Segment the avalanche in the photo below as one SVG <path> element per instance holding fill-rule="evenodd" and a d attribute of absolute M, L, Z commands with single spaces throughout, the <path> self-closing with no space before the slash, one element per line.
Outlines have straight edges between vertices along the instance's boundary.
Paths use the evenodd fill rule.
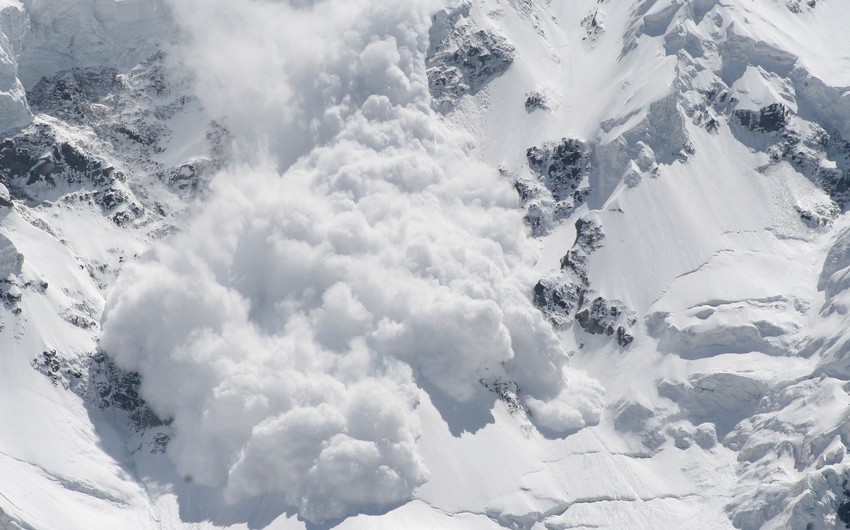
<path fill-rule="evenodd" d="M 528 528 L 841 528 L 850 523 L 848 313 L 850 134 L 850 6 L 836 0 L 575 0 L 272 1 L 268 0 L 0 0 L 0 278 L 0 528 Z"/>

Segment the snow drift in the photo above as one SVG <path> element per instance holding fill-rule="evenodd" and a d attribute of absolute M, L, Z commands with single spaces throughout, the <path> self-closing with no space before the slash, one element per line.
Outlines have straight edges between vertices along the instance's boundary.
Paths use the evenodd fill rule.
<path fill-rule="evenodd" d="M 279 490 L 306 520 L 318 522 L 405 501 L 429 474 L 415 446 L 419 431 L 416 409 L 423 388 L 461 406 L 481 407 L 482 381 L 514 381 L 533 420 L 547 433 L 569 433 L 599 421 L 603 391 L 596 381 L 567 367 L 567 357 L 551 327 L 530 301 L 535 248 L 525 232 L 511 183 L 471 156 L 468 138 L 450 130 L 430 109 L 425 65 L 430 17 L 440 6 L 432 1 L 327 0 L 315 2 L 175 1 L 172 9 L 188 36 L 182 52 L 195 71 L 201 99 L 234 133 L 241 162 L 216 177 L 205 210 L 183 232 L 159 244 L 138 262 L 127 266 L 108 303 L 101 346 L 124 367 L 142 373 L 142 392 L 159 416 L 173 418 L 175 437 L 168 451 L 181 473 L 204 485 L 221 486 L 232 501 Z"/>

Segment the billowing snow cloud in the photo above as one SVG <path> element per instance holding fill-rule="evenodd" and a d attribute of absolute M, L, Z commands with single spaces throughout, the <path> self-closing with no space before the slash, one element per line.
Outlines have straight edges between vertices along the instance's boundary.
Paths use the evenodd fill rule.
<path fill-rule="evenodd" d="M 148 256 L 126 268 L 108 305 L 101 345 L 123 366 L 143 374 L 143 395 L 160 415 L 174 418 L 175 437 L 168 451 L 181 472 L 203 484 L 222 487 L 233 502 L 272 491 L 281 491 L 305 519 L 316 522 L 405 501 L 429 474 L 415 447 L 420 430 L 416 412 L 423 385 L 462 403 L 480 391 L 481 379 L 503 378 L 516 381 L 534 418 L 547 433 L 567 433 L 597 422 L 602 407 L 599 384 L 572 370 L 554 332 L 530 301 L 534 245 L 526 236 L 514 190 L 493 170 L 470 157 L 467 138 L 449 130 L 430 110 L 424 64 L 430 14 L 440 6 L 427 0 L 331 0 L 287 3 L 255 0 L 181 0 L 172 6 L 188 35 L 185 54 L 197 73 L 199 93 L 210 111 L 221 115 L 237 139 L 242 162 L 215 178 L 211 198 L 187 230 L 156 246 Z"/>

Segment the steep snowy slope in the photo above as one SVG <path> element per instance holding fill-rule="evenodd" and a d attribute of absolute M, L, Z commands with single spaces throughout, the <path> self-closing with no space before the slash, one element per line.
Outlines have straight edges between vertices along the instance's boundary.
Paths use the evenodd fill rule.
<path fill-rule="evenodd" d="M 16 99 L 14 89 L 4 99 L 12 109 L 3 116 L 4 137 L 0 146 L 2 281 L 0 417 L 3 425 L 0 443 L 0 526 L 44 528 L 98 527 L 149 528 L 157 518 L 144 489 L 127 464 L 126 455 L 141 444 L 157 449 L 162 433 L 150 432 L 140 439 L 139 426 L 150 424 L 135 392 L 134 379 L 118 372 L 97 351 L 100 313 L 122 262 L 144 251 L 151 240 L 171 231 L 197 189 L 202 168 L 211 169 L 227 135 L 208 122 L 176 66 L 153 49 L 137 54 L 133 48 L 92 58 L 92 39 L 75 51 L 74 9 L 85 12 L 89 22 L 113 29 L 86 34 L 94 40 L 95 33 L 115 50 L 145 40 L 149 29 L 138 26 L 139 34 L 130 32 L 144 3 L 123 2 L 129 13 L 111 1 L 96 4 L 41 2 L 23 5 L 10 1 L 3 9 L 5 69 L 3 83 L 23 89 L 18 77 L 28 82 L 26 100 Z M 169 33 L 169 27 L 159 24 L 158 31 Z"/>
<path fill-rule="evenodd" d="M 0 286 L 0 528 L 547 528 L 841 528 L 850 523 L 847 447 L 850 437 L 848 178 L 850 174 L 850 5 L 836 0 L 575 0 L 378 1 L 126 0 L 0 1 Z"/>
<path fill-rule="evenodd" d="M 554 209 L 534 195 L 529 219 L 541 219 L 540 210 L 558 220 L 563 203 L 572 217 L 546 239 L 539 270 L 562 269 L 539 284 L 538 300 L 566 330 L 563 337 L 577 352 L 572 361 L 603 381 L 615 429 L 639 436 L 661 464 L 667 436 L 685 452 L 704 452 L 704 432 L 717 433 L 736 474 L 718 505 L 737 527 L 836 525 L 836 509 L 845 502 L 842 435 L 847 401 L 839 380 L 829 380 L 817 353 L 843 333 L 821 291 L 839 264 L 823 268 L 824 254 L 842 227 L 847 174 L 846 57 L 829 51 L 846 49 L 846 37 L 835 24 L 850 17 L 847 7 L 833 3 L 814 6 L 702 2 L 681 3 L 645 2 L 638 6 L 598 4 L 584 10 L 552 8 L 561 26 L 585 26 L 587 34 L 568 34 L 543 26 L 550 39 L 532 57 L 552 56 L 548 72 L 536 65 L 519 65 L 492 86 L 492 101 L 515 101 L 512 106 L 470 101 L 457 118 L 485 138 L 482 155 L 527 186 L 527 171 L 540 174 L 553 193 Z M 524 90 L 551 94 L 546 117 L 523 109 Z M 506 144 L 505 130 L 517 131 L 531 149 L 525 153 Z M 510 41 L 523 42 L 523 35 L 509 36 L 522 24 L 498 22 Z M 574 238 L 573 219 L 578 232 L 575 247 L 558 263 L 565 240 Z M 575 191 L 566 202 L 557 195 L 565 180 Z M 611 335 L 622 346 L 604 345 L 594 335 Z"/>

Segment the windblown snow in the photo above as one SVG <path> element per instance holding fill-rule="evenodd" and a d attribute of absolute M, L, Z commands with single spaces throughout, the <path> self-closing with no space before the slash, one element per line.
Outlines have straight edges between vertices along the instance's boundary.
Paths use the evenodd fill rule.
<path fill-rule="evenodd" d="M 577 0 L 571 3 L 542 0 L 0 0 L 0 250 L 0 529 L 130 528 L 448 528 L 554 530 L 573 528 L 842 528 L 850 523 L 850 334 L 850 226 L 845 209 L 850 198 L 850 6 L 836 0 Z"/>
<path fill-rule="evenodd" d="M 125 368 L 140 371 L 143 395 L 161 417 L 174 418 L 175 437 L 169 451 L 181 473 L 209 486 L 222 486 L 231 501 L 280 490 L 305 519 L 316 522 L 407 500 L 427 478 L 427 468 L 414 444 L 421 431 L 416 414 L 418 386 L 431 388 L 462 404 L 481 394 L 481 380 L 515 380 L 536 422 L 555 433 L 568 433 L 599 421 L 602 388 L 583 375 L 570 376 L 567 357 L 550 325 L 532 303 L 534 248 L 524 230 L 515 192 L 497 171 L 474 160 L 462 146 L 469 140 L 445 128 L 430 109 L 424 63 L 430 15 L 436 3 L 324 1 L 308 9 L 272 3 L 229 2 L 180 5 L 198 15 L 198 25 L 190 28 L 191 47 L 198 52 L 203 100 L 212 113 L 235 112 L 239 119 L 267 123 L 259 130 L 239 120 L 233 126 L 242 159 L 269 161 L 270 168 L 246 162 L 215 178 L 205 210 L 183 233 L 157 246 L 150 257 L 125 269 L 107 308 L 101 346 Z M 278 155 L 275 146 L 305 143 L 309 146 L 291 166 L 289 153 Z M 236 72 L 228 66 L 247 50 L 257 50 Z M 237 109 L 225 105 L 237 94 L 250 94 Z M 254 29 L 228 38 L 232 26 Z M 294 32 L 276 32 L 277 27 L 299 28 Z"/>

